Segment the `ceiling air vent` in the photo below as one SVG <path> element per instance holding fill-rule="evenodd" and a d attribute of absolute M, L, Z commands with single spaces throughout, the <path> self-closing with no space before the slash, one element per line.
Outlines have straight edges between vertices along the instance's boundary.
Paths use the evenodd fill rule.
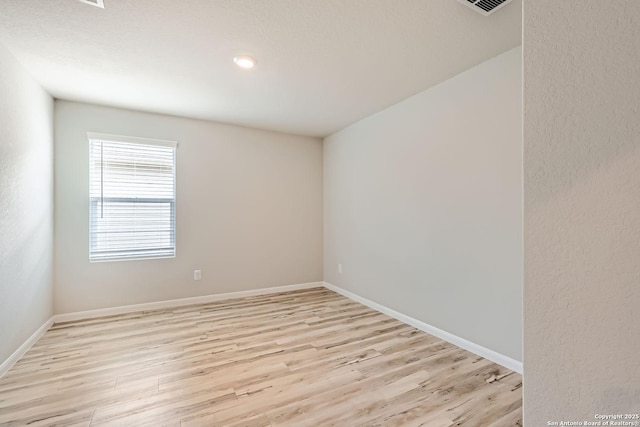
<path fill-rule="evenodd" d="M 89 4 L 97 7 L 104 8 L 104 0 L 77 0 L 80 1 L 82 3 Z"/>
<path fill-rule="evenodd" d="M 480 13 L 485 16 L 487 16 L 511 2 L 513 0 L 457 0 L 466 5 Z"/>

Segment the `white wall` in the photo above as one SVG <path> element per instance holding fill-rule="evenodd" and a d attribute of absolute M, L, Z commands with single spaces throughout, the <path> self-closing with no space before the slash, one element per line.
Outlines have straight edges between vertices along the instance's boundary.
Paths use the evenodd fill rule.
<path fill-rule="evenodd" d="M 524 174 L 525 180 L 524 237 L 525 284 L 524 288 L 525 324 L 524 420 L 526 426 L 547 425 L 547 421 L 594 421 L 594 414 L 639 413 L 640 408 L 640 60 L 640 4 L 637 0 L 568 2 L 553 0 L 527 2 L 524 18 Z"/>
<path fill-rule="evenodd" d="M 61 101 L 56 101 L 55 116 L 56 215 L 55 312 L 61 313 L 317 281 L 322 279 L 322 140 L 195 120 Z M 175 259 L 88 263 L 88 131 L 178 141 L 177 158 L 177 254 Z M 202 281 L 193 281 L 193 269 L 202 269 Z"/>
<path fill-rule="evenodd" d="M 53 101 L 8 51 L 0 44 L 0 365 L 52 316 L 53 164 Z"/>
<path fill-rule="evenodd" d="M 521 66 L 521 48 L 516 48 L 379 113 L 373 115 L 325 139 L 324 148 L 324 273 L 325 281 L 519 361 L 522 356 L 522 271 Z M 338 274 L 337 263 L 343 264 L 343 274 Z"/>

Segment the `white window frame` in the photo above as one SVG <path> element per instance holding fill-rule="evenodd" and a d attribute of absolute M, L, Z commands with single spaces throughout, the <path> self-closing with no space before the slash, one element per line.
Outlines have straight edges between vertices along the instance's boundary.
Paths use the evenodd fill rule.
<path fill-rule="evenodd" d="M 177 171 L 176 168 L 176 159 L 177 155 L 176 151 L 178 144 L 176 141 L 153 139 L 91 132 L 87 132 L 87 137 L 89 145 L 94 141 L 112 142 L 145 145 L 150 145 L 170 147 L 174 149 L 173 160 L 173 199 L 171 202 L 171 214 L 174 226 L 171 241 L 174 253 L 167 255 L 166 254 L 155 256 L 120 255 L 92 257 L 92 204 L 95 202 L 91 195 L 92 178 L 90 173 L 89 181 L 89 262 L 98 262 L 131 261 L 138 260 L 175 258 L 176 254 L 176 233 L 177 235 L 176 212 L 177 189 L 176 182 Z M 158 199 L 158 202 L 166 203 L 168 199 Z M 148 202 L 153 202 L 154 199 L 142 199 Z M 125 198 L 121 200 L 139 199 L 137 198 Z M 120 200 L 120 198 L 108 198 L 111 200 Z M 89 153 L 89 160 L 91 163 L 91 153 Z M 101 197 L 103 203 L 107 198 Z"/>

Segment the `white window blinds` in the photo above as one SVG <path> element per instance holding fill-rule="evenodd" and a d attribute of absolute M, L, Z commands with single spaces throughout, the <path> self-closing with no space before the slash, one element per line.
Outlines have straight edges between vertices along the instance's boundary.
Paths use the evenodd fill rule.
<path fill-rule="evenodd" d="M 90 149 L 90 261 L 169 257 L 175 256 L 175 162 L 176 142 L 162 141 L 88 133 Z"/>

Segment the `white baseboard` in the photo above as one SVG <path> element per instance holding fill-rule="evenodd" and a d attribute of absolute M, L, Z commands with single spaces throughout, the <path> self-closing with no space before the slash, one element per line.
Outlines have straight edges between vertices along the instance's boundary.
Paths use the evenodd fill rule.
<path fill-rule="evenodd" d="M 472 342 L 430 325 L 380 304 L 372 301 L 339 287 L 323 281 L 324 287 L 371 308 L 387 315 L 416 328 L 478 355 L 518 373 L 522 374 L 523 370 L 523 363 Z"/>
<path fill-rule="evenodd" d="M 86 311 L 58 314 L 53 316 L 54 323 L 57 323 L 87 319 L 141 311 L 160 309 L 213 302 L 223 300 L 278 293 L 321 287 L 323 286 L 323 282 L 312 282 L 308 283 L 281 286 L 251 290 L 201 296 L 131 305 L 100 309 Z"/>
<path fill-rule="evenodd" d="M 48 320 L 37 330 L 8 358 L 0 365 L 0 378 L 2 378 L 15 364 L 38 340 L 53 324 L 53 317 Z"/>

